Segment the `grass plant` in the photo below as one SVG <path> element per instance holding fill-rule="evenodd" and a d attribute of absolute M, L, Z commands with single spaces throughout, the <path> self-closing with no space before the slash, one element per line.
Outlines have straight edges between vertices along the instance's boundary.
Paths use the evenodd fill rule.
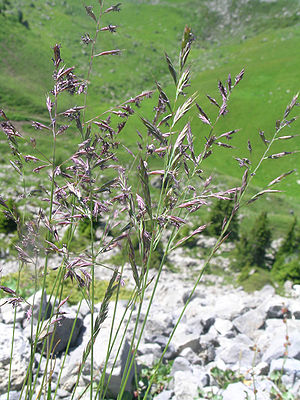
<path fill-rule="evenodd" d="M 108 382 L 105 378 L 109 357 L 118 337 L 124 342 L 128 326 L 125 317 L 130 321 L 135 311 L 135 322 L 117 399 L 123 399 L 135 364 L 135 360 L 154 297 L 159 295 L 157 288 L 168 255 L 176 248 L 205 230 L 207 225 L 199 220 L 198 226 L 185 237 L 179 232 L 198 211 L 207 208 L 211 201 L 220 200 L 233 203 L 232 211 L 223 221 L 221 232 L 216 243 L 210 250 L 203 268 L 196 278 L 190 294 L 171 333 L 163 354 L 153 370 L 147 388 L 143 388 L 143 398 L 147 399 L 162 364 L 164 355 L 191 299 L 211 259 L 230 234 L 230 223 L 239 210 L 261 198 L 279 193 L 273 186 L 296 171 L 286 170 L 264 182 L 264 189 L 249 194 L 248 190 L 263 166 L 292 156 L 298 151 L 284 148 L 285 143 L 294 141 L 288 130 L 296 119 L 294 108 L 297 104 L 297 94 L 292 98 L 280 119 L 275 120 L 273 134 L 260 132 L 257 138 L 263 142 L 264 150 L 258 155 L 252 147 L 252 138 L 245 145 L 249 154 L 236 155 L 234 161 L 239 181 L 234 187 L 219 188 L 206 170 L 206 161 L 233 150 L 228 140 L 237 133 L 237 129 L 223 130 L 223 120 L 227 118 L 230 102 L 236 91 L 241 96 L 240 83 L 244 75 L 243 67 L 234 77 L 226 74 L 226 81 L 218 81 L 217 96 L 208 98 L 213 111 L 209 112 L 197 92 L 190 88 L 191 73 L 187 62 L 195 37 L 189 27 L 185 27 L 181 41 L 178 62 L 171 53 L 164 56 L 172 87 L 165 88 L 161 82 L 155 81 L 155 90 L 144 90 L 105 111 L 101 110 L 92 116 L 89 107 L 90 87 L 93 83 L 95 66 L 121 55 L 119 47 L 106 48 L 106 38 L 118 29 L 117 24 L 103 24 L 104 19 L 108 14 L 112 19 L 122 9 L 120 4 L 107 5 L 105 1 L 100 0 L 92 6 L 85 6 L 86 16 L 92 27 L 84 39 L 90 55 L 84 78 L 79 78 L 75 73 L 75 67 L 64 65 L 61 47 L 57 42 L 53 47 L 53 87 L 45 98 L 48 121 L 33 121 L 39 135 L 24 135 L 14 124 L 5 110 L 0 110 L 1 128 L 7 138 L 11 154 L 10 162 L 21 183 L 24 198 L 29 200 L 27 182 L 35 174 L 43 173 L 50 178 L 40 186 L 42 207 L 33 211 L 32 218 L 15 218 L 21 242 L 16 246 L 20 262 L 17 287 L 13 289 L 2 284 L 0 288 L 10 296 L 4 300 L 16 308 L 25 300 L 19 291 L 23 271 L 28 264 L 34 276 L 35 288 L 42 287 L 42 294 L 47 291 L 54 305 L 49 320 L 44 320 L 41 302 L 36 325 L 31 317 L 31 358 L 20 396 L 24 395 L 26 399 L 55 399 L 57 395 L 52 382 L 52 363 L 56 346 L 54 333 L 63 316 L 61 308 L 67 301 L 73 284 L 80 292 L 77 314 L 85 301 L 90 311 L 90 338 L 83 353 L 76 383 L 70 395 L 71 400 L 77 398 L 80 379 L 85 363 L 90 360 L 90 377 L 85 389 L 91 399 L 104 399 L 108 394 Z M 104 254 L 121 245 L 127 249 L 127 256 L 132 274 L 132 288 L 120 325 L 112 318 L 107 357 L 99 382 L 95 381 L 94 361 L 94 344 L 107 318 L 110 302 L 115 297 L 115 308 L 122 295 L 124 261 L 114 267 L 105 265 Z M 97 293 L 96 269 L 111 269 L 111 276 L 102 299 L 100 310 L 96 311 Z M 72 244 L 77 232 L 88 219 L 89 245 L 74 254 Z M 136 128 L 138 143 L 133 147 L 123 139 L 122 132 L 127 124 Z M 154 275 L 150 272 L 154 254 L 164 239 L 164 248 Z M 63 155 L 59 148 L 70 131 L 74 135 L 73 146 Z M 39 138 L 46 134 L 52 142 L 51 147 L 39 149 Z M 50 272 L 50 258 L 52 254 L 59 255 L 60 263 Z M 151 116 L 148 108 L 142 108 L 151 96 L 156 105 Z M 153 190 L 150 181 L 153 177 L 160 177 L 159 192 Z M 71 107 L 66 97 L 67 92 L 77 99 Z M 101 237 L 96 240 L 95 225 L 101 225 Z M 38 373 L 42 374 L 42 386 L 37 388 Z M 47 360 L 42 370 L 42 355 L 46 351 Z M 9 208 L 4 198 L 0 198 L 2 207 Z M 14 343 L 12 339 L 11 366 L 12 372 Z M 37 372 L 32 367 L 37 356 L 38 360 Z M 28 216 L 29 208 L 26 200 L 25 209 Z M 56 384 L 59 388 L 61 373 Z M 196 119 L 197 131 L 193 134 Z M 9 399 L 10 380 L 7 387 Z M 42 352 L 37 350 L 41 342 Z M 42 269 L 38 268 L 42 259 Z M 71 336 L 66 351 L 70 347 Z M 146 298 L 148 302 L 144 311 Z"/>

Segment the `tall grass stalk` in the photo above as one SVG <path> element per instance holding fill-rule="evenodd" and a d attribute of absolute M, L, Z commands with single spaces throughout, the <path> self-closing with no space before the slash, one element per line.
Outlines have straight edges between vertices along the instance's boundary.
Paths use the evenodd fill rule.
<path fill-rule="evenodd" d="M 284 157 L 294 152 L 269 153 L 273 145 L 280 137 L 281 131 L 296 119 L 288 117 L 297 103 L 297 95 L 292 99 L 281 120 L 277 121 L 273 137 L 269 140 L 260 132 L 266 147 L 255 168 L 247 158 L 237 158 L 239 166 L 244 169 L 240 186 L 223 190 L 212 189 L 212 177 L 205 174 L 205 159 L 212 156 L 214 146 L 223 147 L 225 152 L 233 148 L 222 140 L 231 138 L 238 130 L 216 135 L 215 129 L 220 119 L 228 114 L 229 98 L 244 76 L 244 69 L 232 80 L 230 73 L 225 84 L 218 81 L 219 100 L 208 95 L 208 99 L 215 109 L 213 120 L 197 101 L 197 93 L 190 93 L 190 72 L 187 62 L 194 37 L 190 28 L 185 26 L 177 66 L 166 53 L 165 58 L 174 86 L 174 92 L 169 99 L 160 83 L 156 82 L 156 90 L 144 91 L 102 114 L 85 120 L 88 103 L 88 89 L 94 63 L 100 63 L 101 58 L 119 55 L 119 50 L 98 50 L 98 40 L 100 36 L 115 32 L 118 27 L 101 25 L 105 15 L 120 11 L 120 4 L 104 7 L 104 1 L 100 0 L 97 7 L 85 6 L 87 15 L 95 25 L 94 37 L 84 35 L 83 40 L 91 49 L 86 80 L 81 80 L 75 75 L 74 67 L 69 68 L 63 64 L 58 43 L 53 47 L 54 85 L 46 100 L 50 120 L 48 126 L 34 121 L 35 128 L 52 133 L 52 158 L 39 152 L 35 138 L 31 140 L 18 132 L 3 110 L 0 110 L 2 132 L 6 134 L 14 159 L 12 165 L 21 176 L 26 163 L 39 163 L 33 172 L 48 170 L 50 181 L 44 194 L 45 208 L 33 215 L 32 232 L 28 220 L 18 220 L 21 243 L 17 246 L 20 262 L 35 267 L 35 288 L 41 286 L 41 300 L 45 297 L 50 268 L 50 253 L 60 254 L 60 260 L 55 269 L 57 273 L 47 304 L 53 303 L 48 321 L 43 310 L 44 302 L 40 302 L 36 325 L 30 314 L 31 332 L 31 356 L 21 393 L 27 399 L 56 398 L 82 303 L 86 302 L 90 313 L 90 338 L 84 350 L 70 399 L 81 398 L 88 390 L 90 399 L 103 399 L 108 395 L 110 381 L 124 342 L 129 339 L 129 349 L 117 398 L 123 399 L 132 374 L 137 377 L 136 358 L 154 300 L 158 293 L 160 278 L 168 256 L 173 250 L 192 237 L 201 234 L 208 224 L 202 223 L 187 236 L 178 240 L 181 228 L 187 224 L 200 207 L 205 207 L 215 199 L 234 202 L 232 214 L 224 221 L 221 234 L 212 248 L 194 284 L 171 333 L 156 369 L 157 372 L 173 337 L 210 261 L 224 241 L 229 237 L 231 220 L 241 207 L 246 206 L 264 195 L 279 192 L 269 188 L 294 171 L 286 172 L 267 184 L 265 189 L 247 199 L 249 186 L 265 160 Z M 59 323 L 63 323 L 64 315 L 62 308 L 69 298 L 63 299 L 63 290 L 68 279 L 79 287 L 81 295 L 54 391 L 52 385 L 56 352 L 55 333 Z M 115 267 L 106 266 L 101 258 L 103 254 L 122 246 L 126 248 L 132 275 L 131 296 L 118 323 L 117 316 L 126 260 Z M 94 370 L 95 358 L 94 345 L 108 316 L 109 306 L 115 294 L 115 299 L 105 360 L 98 383 Z M 138 132 L 140 142 L 137 150 L 128 149 L 125 142 L 120 147 L 121 133 L 131 116 L 136 114 L 144 127 L 144 133 Z M 57 166 L 56 154 L 59 139 L 67 130 L 79 131 L 78 149 Z M 96 269 L 104 266 L 112 271 L 111 276 L 99 310 L 96 314 L 95 296 Z M 89 220 L 89 243 L 84 252 L 72 250 L 77 238 L 80 222 Z M 191 126 L 195 113 L 199 119 L 198 130 L 202 124 L 209 126 L 208 137 L 202 136 L 203 148 L 198 152 Z M 76 96 L 83 94 L 83 105 L 60 111 L 60 97 L 66 91 Z M 156 96 L 157 102 L 151 121 L 136 110 L 150 96 Z M 16 291 L 1 285 L 2 290 L 11 295 L 9 302 L 16 307 L 25 300 L 19 297 L 19 284 Z M 155 274 L 151 277 L 153 256 L 163 240 L 164 251 Z M 78 398 L 80 379 L 88 359 L 90 362 L 89 381 Z M 19 141 L 31 144 L 38 157 L 26 155 L 18 145 Z M 133 159 L 130 166 L 120 162 L 117 156 L 124 148 Z M 160 178 L 160 192 L 156 194 L 149 181 L 152 176 Z M 8 387 L 8 400 L 11 385 L 13 361 L 13 337 Z M 101 239 L 97 240 L 95 230 L 99 221 L 103 221 Z M 37 264 L 43 258 L 43 273 L 39 273 Z M 148 396 L 155 373 L 150 380 L 144 398 Z M 117 345 L 110 372 L 107 366 Z M 44 351 L 46 356 L 45 367 L 42 371 L 42 362 Z M 153 160 L 161 165 L 153 171 Z M 132 242 L 136 236 L 138 241 L 138 250 Z M 128 338 L 129 326 L 132 326 L 132 335 Z M 34 243 L 42 238 L 41 247 Z M 0 199 L 2 206 L 6 207 L 5 199 Z M 247 148 L 252 151 L 250 140 Z M 35 356 L 39 365 L 34 366 Z M 43 377 L 38 380 L 39 372 Z"/>

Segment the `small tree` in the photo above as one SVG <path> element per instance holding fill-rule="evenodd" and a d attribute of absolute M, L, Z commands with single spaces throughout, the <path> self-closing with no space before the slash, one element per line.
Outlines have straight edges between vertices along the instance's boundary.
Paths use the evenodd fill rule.
<path fill-rule="evenodd" d="M 297 233 L 297 218 L 294 218 L 294 219 L 289 229 L 285 238 L 278 251 L 276 255 L 276 259 L 282 255 L 287 255 L 292 253 L 296 251 L 298 248 L 300 244 L 300 236 L 298 231 Z"/>
<path fill-rule="evenodd" d="M 204 231 L 207 235 L 218 237 L 221 233 L 224 220 L 224 216 L 227 220 L 229 218 L 232 212 L 233 208 L 233 201 L 218 200 L 213 206 L 210 213 L 210 224 L 206 231 Z M 239 228 L 239 224 L 237 214 L 235 214 L 232 219 L 228 230 L 230 233 L 230 240 L 234 241 L 239 239 L 239 233 L 238 235 Z"/>
<path fill-rule="evenodd" d="M 269 223 L 266 212 L 262 212 L 256 220 L 255 219 L 254 225 L 250 232 L 248 236 L 242 235 L 240 242 L 237 247 L 237 259 L 236 263 L 239 269 L 241 269 L 245 266 L 256 266 L 264 268 L 266 267 L 265 261 L 266 257 L 266 251 L 269 247 L 271 242 L 271 231 L 269 227 Z"/>
<path fill-rule="evenodd" d="M 283 282 L 289 279 L 298 284 L 300 283 L 300 252 L 299 254 L 300 236 L 299 231 L 297 228 L 297 220 L 295 217 L 292 223 L 282 244 L 277 252 L 275 262 L 272 268 L 272 274 L 277 281 Z"/>

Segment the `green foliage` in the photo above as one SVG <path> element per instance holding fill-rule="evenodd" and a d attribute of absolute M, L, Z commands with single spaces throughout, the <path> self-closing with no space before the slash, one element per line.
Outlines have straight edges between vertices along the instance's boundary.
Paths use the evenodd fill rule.
<path fill-rule="evenodd" d="M 219 386 L 225 389 L 229 384 L 241 381 L 243 380 L 243 377 L 236 372 L 232 370 L 228 369 L 227 370 L 223 370 L 217 367 L 213 367 L 210 371 L 210 372 L 212 376 L 216 381 Z"/>
<path fill-rule="evenodd" d="M 146 400 L 144 397 L 145 392 L 147 389 L 150 381 L 153 377 L 151 388 L 147 397 L 147 400 L 152 400 L 157 395 L 164 390 L 172 378 L 170 375 L 173 362 L 169 361 L 164 364 L 160 364 L 158 370 L 155 372 L 157 365 L 156 363 L 153 367 L 144 367 L 141 371 L 138 377 L 136 390 L 141 398 Z"/>
<path fill-rule="evenodd" d="M 282 371 L 276 370 L 271 373 L 270 378 L 270 380 L 277 386 L 271 388 L 270 397 L 271 400 L 275 400 L 279 399 L 286 400 L 297 400 L 294 396 L 289 389 L 286 388 L 282 381 L 282 375 L 283 375 Z"/>
<path fill-rule="evenodd" d="M 224 216 L 228 220 L 232 212 L 233 208 L 233 201 L 218 200 L 213 206 L 210 213 L 210 219 L 209 217 L 210 224 L 204 232 L 204 234 L 207 234 L 211 236 L 218 237 L 221 233 L 224 220 Z M 238 233 L 239 229 L 239 225 L 238 221 L 237 214 L 235 214 L 232 219 L 227 232 L 230 232 L 229 240 L 235 241 L 239 239 L 239 235 Z"/>
<path fill-rule="evenodd" d="M 216 382 L 219 388 L 224 389 L 226 389 L 229 384 L 243 381 L 244 377 L 237 372 L 229 369 L 223 370 L 217 367 L 214 367 L 209 371 Z M 214 393 L 213 391 L 209 392 L 206 392 L 200 389 L 198 391 L 200 397 L 205 399 L 216 400 L 222 400 L 223 396 L 220 394 Z"/>
<path fill-rule="evenodd" d="M 10 4 L 11 3 L 7 0 L 0 0 L 0 14 L 5 12 L 8 8 Z"/>
<path fill-rule="evenodd" d="M 239 275 L 237 280 L 238 284 L 242 285 L 244 290 L 247 292 L 253 292 L 262 288 L 267 285 L 274 285 L 274 280 L 271 272 L 263 268 L 258 268 L 260 267 L 246 265 L 243 269 Z"/>
<path fill-rule="evenodd" d="M 281 257 L 282 255 L 286 255 L 294 253 L 295 251 L 299 249 L 300 241 L 300 232 L 297 226 L 297 218 L 295 218 L 290 226 L 286 236 L 277 253 L 276 257 Z"/>
<path fill-rule="evenodd" d="M 88 298 L 89 293 L 86 288 L 81 289 L 76 281 L 69 278 L 63 281 L 63 293 L 62 295 L 64 299 L 69 295 L 68 303 L 72 305 L 77 304 L 81 300 L 83 295 L 81 290 L 83 290 Z M 95 297 L 95 303 L 98 303 L 102 301 L 106 291 L 109 282 L 103 280 L 99 281 L 100 280 L 95 280 L 94 289 Z M 47 277 L 46 286 L 46 290 L 49 295 L 57 283 L 56 280 L 57 275 L 57 271 L 51 271 Z M 124 288 L 120 288 L 120 292 L 119 299 L 130 299 L 131 292 Z"/>
<path fill-rule="evenodd" d="M 150 264 L 150 268 L 159 269 L 164 253 L 162 242 L 160 241 L 152 252 L 151 257 Z M 122 265 L 126 262 L 129 262 L 129 257 L 128 246 L 127 241 L 119 253 L 112 257 L 111 256 L 110 262 L 116 265 Z M 139 240 L 137 235 L 132 235 L 131 238 L 132 243 L 135 255 L 135 261 L 138 266 L 141 266 L 143 263 L 141 255 L 139 249 Z"/>
<path fill-rule="evenodd" d="M 240 241 L 237 246 L 236 251 L 236 259 L 235 266 L 237 270 L 242 270 L 246 266 L 257 266 L 261 268 L 266 268 L 266 251 L 269 247 L 271 243 L 271 230 L 269 226 L 269 223 L 266 212 L 262 212 L 256 219 L 252 228 L 248 235 L 243 234 Z"/>
<path fill-rule="evenodd" d="M 274 278 L 281 283 L 283 283 L 287 280 L 290 280 L 298 285 L 300 282 L 300 252 L 299 248 L 300 244 L 300 233 L 297 224 L 297 219 L 295 218 L 290 227 L 285 238 L 276 255 L 276 259 L 271 271 Z"/>
<path fill-rule="evenodd" d="M 91 235 L 91 223 L 89 218 L 81 218 L 78 224 L 77 230 L 70 241 L 70 237 L 72 230 L 70 226 L 65 232 L 62 239 L 62 243 L 67 244 L 69 243 L 69 247 L 70 251 L 75 252 L 80 252 L 86 249 L 90 243 Z M 93 236 L 94 238 L 97 229 L 101 223 L 97 219 L 93 218 Z"/>
<path fill-rule="evenodd" d="M 82 292 L 77 282 L 69 278 L 63 282 L 63 298 L 70 296 L 67 302 L 71 305 L 77 304 L 82 298 Z M 32 283 L 33 281 L 33 274 L 27 267 L 21 271 L 19 285 L 19 295 L 22 297 L 27 298 L 34 293 L 35 289 Z M 17 288 L 19 273 L 15 272 L 7 275 L 1 278 L 1 285 L 11 288 L 12 290 L 16 290 Z M 102 301 L 108 284 L 108 282 L 103 280 L 95 280 L 95 302 L 98 303 Z M 57 284 L 56 278 L 57 276 L 57 271 L 50 271 L 47 277 L 46 284 L 46 293 L 51 294 L 53 287 L 55 288 Z M 120 290 L 119 298 L 125 300 L 130 298 L 131 292 L 126 289 L 121 287 Z M 39 279 L 37 290 L 41 289 L 42 279 Z M 9 296 L 1 291 L 0 292 L 0 298 Z M 89 295 L 87 291 L 85 295 Z"/>
<path fill-rule="evenodd" d="M 11 233 L 16 231 L 17 229 L 17 225 L 15 220 L 18 214 L 17 209 L 15 202 L 11 199 L 7 199 L 6 203 L 8 207 L 8 211 L 6 208 L 2 207 L 0 208 L 2 209 L 0 213 L 0 232 L 3 233 Z"/>
<path fill-rule="evenodd" d="M 27 269 L 26 268 L 22 270 L 20 276 L 20 280 L 19 277 L 19 273 L 17 272 L 6 275 L 2 277 L 0 281 L 2 286 L 5 286 L 15 291 L 17 290 L 18 286 L 18 279 L 19 281 L 19 289 L 18 294 L 22 297 L 27 298 L 33 294 L 34 292 L 34 287 L 32 284 L 33 277 L 31 272 Z M 11 296 L 7 294 L 2 291 L 0 291 L 0 298 L 4 297 L 8 297 Z"/>
<path fill-rule="evenodd" d="M 91 238 L 91 222 L 89 218 L 84 218 L 80 220 L 78 226 L 78 231 L 79 237 L 83 237 L 89 239 Z M 93 235 L 95 235 L 96 229 L 98 225 L 97 219 L 93 218 Z"/>
<path fill-rule="evenodd" d="M 300 254 L 295 254 L 289 256 L 283 255 L 277 259 L 272 268 L 272 275 L 275 279 L 281 283 L 284 283 L 288 279 L 296 284 L 300 284 Z"/>
<path fill-rule="evenodd" d="M 204 93 L 212 94 L 215 86 L 215 76 L 227 78 L 228 71 L 239 71 L 246 64 L 247 81 L 242 93 L 237 91 L 236 97 L 231 99 L 231 109 L 235 121 L 228 114 L 228 122 L 222 119 L 219 133 L 232 129 L 233 125 L 244 129 L 231 142 L 238 150 L 243 149 L 243 140 L 248 136 L 258 152 L 265 146 L 253 130 L 253 125 L 270 130 L 298 84 L 298 68 L 300 54 L 294 51 L 298 44 L 299 29 L 297 12 L 297 0 L 285 0 L 268 4 L 268 10 L 259 2 L 254 2 L 255 6 L 241 2 L 228 2 L 238 15 L 239 26 L 218 23 L 221 17 L 213 8 L 197 0 L 187 1 L 167 1 L 156 3 L 133 0 L 122 5 L 122 13 L 115 16 L 118 27 L 117 35 L 106 35 L 106 47 L 113 48 L 117 45 L 126 51 L 119 57 L 101 60 L 101 67 L 96 64 L 92 77 L 95 82 L 89 89 L 89 113 L 95 115 L 105 110 L 107 101 L 117 102 L 152 87 L 154 78 L 162 82 L 169 82 L 167 65 L 162 69 L 161 61 L 164 50 L 172 57 L 179 38 L 174 33 L 188 21 L 197 37 L 192 53 L 194 74 L 193 82 L 199 94 L 199 103 L 211 110 Z M 85 14 L 81 3 L 67 0 L 62 8 L 56 1 L 48 2 L 37 0 L 33 3 L 17 0 L 11 4 L 0 22 L 0 40 L 5 44 L 8 54 L 15 54 L 0 66 L 0 103 L 12 120 L 31 120 L 36 115 L 45 119 L 43 94 L 50 88 L 52 70 L 50 48 L 55 42 L 63 44 L 65 63 L 75 60 L 80 64 L 80 75 L 84 74 L 89 49 L 83 45 L 78 52 L 79 33 L 90 31 L 90 21 Z M 223 173 L 225 164 L 229 179 L 240 178 L 235 166 L 232 149 L 213 159 L 208 158 L 205 162 L 215 173 Z M 271 160 L 266 161 L 262 178 L 256 177 L 258 185 L 263 185 L 263 179 L 273 179 L 280 171 L 297 167 L 299 161 L 287 157 L 278 163 Z M 136 130 L 129 121 L 119 138 L 126 146 L 136 144 Z M 30 31 L 11 20 L 10 15 L 12 9 L 21 9 L 30 26 Z M 298 185 L 295 179 L 289 179 L 289 193 L 297 209 Z M 65 136 L 58 150 L 66 152 L 73 139 L 71 134 L 67 141 Z M 296 144 L 286 140 L 286 151 L 296 148 L 300 138 L 295 138 Z M 154 107 L 154 100 L 146 106 L 146 114 Z M 282 215 L 286 206 L 276 208 L 276 213 Z M 44 136 L 45 148 L 49 147 L 49 136 Z M 285 5 L 290 15 L 278 11 Z M 107 14 L 105 23 L 110 23 L 109 19 L 111 14 Z M 147 24 L 144 24 L 144 15 L 148 15 Z M 197 129 L 202 128 L 197 121 Z M 33 70 L 35 79 L 32 83 Z M 283 62 L 287 67 L 282 69 Z M 222 150 L 216 148 L 215 153 Z M 99 94 L 102 100 L 99 104 Z M 248 38 L 242 40 L 243 35 Z M 243 102 L 242 97 L 248 101 Z M 30 122 L 26 127 L 27 132 Z"/>

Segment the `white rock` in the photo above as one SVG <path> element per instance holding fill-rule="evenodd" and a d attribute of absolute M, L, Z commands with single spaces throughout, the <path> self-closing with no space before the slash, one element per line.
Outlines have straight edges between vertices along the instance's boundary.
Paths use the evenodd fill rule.
<path fill-rule="evenodd" d="M 12 366 L 11 384 L 10 388 L 12 391 L 21 389 L 25 378 L 30 356 L 30 345 L 26 338 L 23 337 L 21 330 L 16 328 L 14 334 Z M 0 393 L 4 393 L 7 392 L 11 355 L 11 351 L 13 332 L 13 328 L 12 326 L 0 323 L 0 350 L 1 348 L 0 357 Z"/>
<path fill-rule="evenodd" d="M 192 372 L 182 371 L 177 371 L 174 376 L 174 389 L 175 395 L 173 399 L 176 400 L 194 400 L 198 395 L 198 391 L 199 383 L 198 378 L 194 376 Z"/>
<path fill-rule="evenodd" d="M 234 326 L 239 332 L 244 334 L 251 338 L 255 336 L 254 335 L 255 331 L 263 326 L 266 318 L 266 312 L 260 309 L 254 309 L 256 310 L 251 310 L 236 318 L 232 321 Z"/>
<path fill-rule="evenodd" d="M 214 325 L 214 326 L 218 333 L 224 336 L 233 330 L 234 327 L 231 321 L 224 319 L 220 318 L 216 318 Z"/>

